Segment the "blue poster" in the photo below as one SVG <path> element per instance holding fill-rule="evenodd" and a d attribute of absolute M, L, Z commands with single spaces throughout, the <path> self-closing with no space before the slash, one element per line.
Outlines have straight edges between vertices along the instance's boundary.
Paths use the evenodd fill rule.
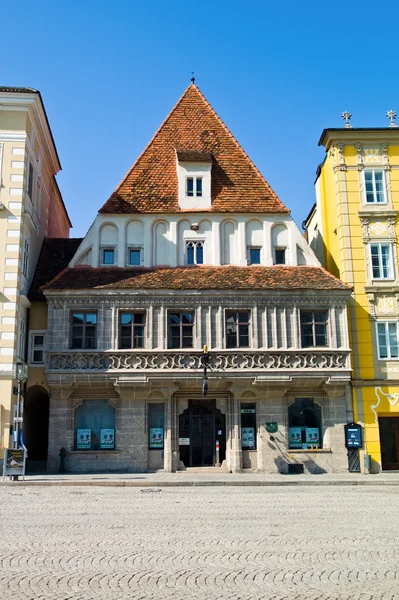
<path fill-rule="evenodd" d="M 100 447 L 103 449 L 104 448 L 114 449 L 115 443 L 114 429 L 101 429 Z"/>
<path fill-rule="evenodd" d="M 91 449 L 91 429 L 78 429 L 77 432 L 77 449 Z"/>
<path fill-rule="evenodd" d="M 317 428 L 306 428 L 306 442 L 308 447 L 310 446 L 314 446 L 319 447 L 319 429 Z"/>
<path fill-rule="evenodd" d="M 302 448 L 302 428 L 300 427 L 290 427 L 289 430 L 289 448 Z"/>

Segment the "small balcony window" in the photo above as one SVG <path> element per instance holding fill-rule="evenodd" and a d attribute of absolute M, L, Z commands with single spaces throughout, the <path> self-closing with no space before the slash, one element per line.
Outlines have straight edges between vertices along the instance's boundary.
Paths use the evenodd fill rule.
<path fill-rule="evenodd" d="M 168 316 L 168 326 L 169 332 L 168 347 L 172 349 L 179 348 L 193 348 L 193 336 L 194 314 L 193 312 L 170 312 Z"/>
<path fill-rule="evenodd" d="M 120 325 L 119 348 L 123 349 L 144 348 L 145 344 L 145 312 L 120 312 L 120 320 L 119 327 Z"/>
<path fill-rule="evenodd" d="M 249 347 L 249 329 L 250 311 L 226 311 L 226 344 L 227 348 Z"/>
<path fill-rule="evenodd" d="M 326 347 L 328 344 L 327 328 L 328 320 L 328 311 L 301 311 L 300 317 L 301 331 L 301 344 L 303 348 L 310 347 Z"/>
<path fill-rule="evenodd" d="M 92 349 L 97 347 L 97 314 L 89 312 L 73 312 L 71 315 L 71 349 Z"/>

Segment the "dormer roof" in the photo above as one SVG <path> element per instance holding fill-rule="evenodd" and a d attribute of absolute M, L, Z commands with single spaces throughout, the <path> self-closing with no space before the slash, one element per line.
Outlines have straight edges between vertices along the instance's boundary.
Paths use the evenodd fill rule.
<path fill-rule="evenodd" d="M 195 84 L 191 84 L 187 89 L 147 146 L 108 200 L 98 212 L 111 214 L 126 213 L 177 213 L 187 211 L 179 206 L 176 160 L 190 162 L 211 162 L 211 206 L 208 210 L 213 212 L 230 213 L 288 213 L 289 211 L 284 205 L 213 109 Z M 198 157 L 207 157 L 206 161 Z"/>

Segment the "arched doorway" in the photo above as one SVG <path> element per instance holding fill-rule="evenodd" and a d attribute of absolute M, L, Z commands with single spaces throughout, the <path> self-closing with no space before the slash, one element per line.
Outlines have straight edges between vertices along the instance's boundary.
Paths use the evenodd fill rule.
<path fill-rule="evenodd" d="M 226 438 L 225 417 L 216 406 L 216 400 L 204 400 L 188 400 L 188 408 L 179 416 L 179 441 L 180 459 L 186 467 L 213 466 L 216 464 L 216 441 L 219 441 L 220 455 L 220 464 L 225 460 L 226 446 Z"/>
<path fill-rule="evenodd" d="M 28 450 L 27 471 L 43 471 L 46 469 L 48 446 L 49 406 L 49 396 L 47 390 L 40 386 L 32 386 L 25 393 L 23 431 L 24 443 Z"/>

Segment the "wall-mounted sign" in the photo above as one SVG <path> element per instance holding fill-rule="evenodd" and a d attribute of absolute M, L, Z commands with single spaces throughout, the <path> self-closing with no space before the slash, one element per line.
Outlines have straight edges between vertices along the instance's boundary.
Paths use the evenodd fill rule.
<path fill-rule="evenodd" d="M 78 429 L 77 432 L 77 449 L 90 449 L 91 447 L 91 429 Z"/>
<path fill-rule="evenodd" d="M 256 409 L 254 408 L 241 408 L 241 414 L 252 414 L 256 413 Z"/>
<path fill-rule="evenodd" d="M 306 430 L 306 443 L 311 446 L 319 446 L 319 429 L 317 428 L 311 428 L 307 427 Z"/>
<path fill-rule="evenodd" d="M 26 453 L 24 449 L 4 449 L 3 479 L 7 475 L 20 475 L 24 476 L 25 472 Z"/>
<path fill-rule="evenodd" d="M 150 428 L 150 443 L 149 445 L 151 449 L 161 449 L 163 448 L 164 438 L 164 432 L 163 428 Z"/>
<path fill-rule="evenodd" d="M 278 430 L 278 423 L 276 422 L 266 422 L 265 427 L 267 432 L 270 433 L 276 433 Z"/>
<path fill-rule="evenodd" d="M 241 428 L 242 438 L 242 448 L 247 449 L 254 449 L 255 447 L 255 428 L 251 427 L 243 427 Z"/>
<path fill-rule="evenodd" d="M 114 429 L 101 429 L 101 433 L 100 446 L 102 449 L 105 448 L 113 449 L 115 446 L 115 442 Z"/>
<path fill-rule="evenodd" d="M 363 444 L 362 435 L 362 428 L 360 424 L 354 423 L 350 423 L 345 425 L 344 430 L 345 428 L 345 444 L 346 448 L 361 448 Z"/>
<path fill-rule="evenodd" d="M 190 438 L 179 438 L 179 445 L 182 446 L 186 446 L 190 445 Z"/>

